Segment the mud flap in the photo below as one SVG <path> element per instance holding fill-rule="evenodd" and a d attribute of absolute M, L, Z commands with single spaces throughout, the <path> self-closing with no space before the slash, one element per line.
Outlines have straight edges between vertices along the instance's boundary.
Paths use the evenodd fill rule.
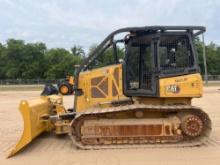
<path fill-rule="evenodd" d="M 7 157 L 9 158 L 10 157 L 14 155 L 19 151 L 21 150 L 31 142 L 31 141 L 42 133 L 51 129 L 51 124 L 46 120 L 42 120 L 42 116 L 46 116 L 48 115 L 51 108 L 50 102 L 49 101 L 47 97 L 43 97 L 43 95 L 41 98 L 29 101 L 24 100 L 20 102 L 19 110 L 22 116 L 24 124 L 24 127 L 22 135 L 20 139 L 16 145 L 11 151 Z"/>

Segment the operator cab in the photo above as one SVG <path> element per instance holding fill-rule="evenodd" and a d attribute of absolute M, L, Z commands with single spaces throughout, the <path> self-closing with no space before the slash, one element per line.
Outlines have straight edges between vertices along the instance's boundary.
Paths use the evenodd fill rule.
<path fill-rule="evenodd" d="M 124 91 L 125 95 L 130 96 L 159 96 L 158 83 L 160 78 L 171 77 L 193 73 L 199 72 L 199 68 L 197 62 L 194 46 L 193 46 L 191 33 L 186 31 L 182 32 L 173 32 L 153 31 L 147 32 L 137 32 L 132 34 L 125 40 L 126 48 L 124 68 Z"/>

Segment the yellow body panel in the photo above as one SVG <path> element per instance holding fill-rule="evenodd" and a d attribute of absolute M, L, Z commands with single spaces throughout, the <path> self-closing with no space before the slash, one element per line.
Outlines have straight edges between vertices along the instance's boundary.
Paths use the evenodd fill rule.
<path fill-rule="evenodd" d="M 122 65 L 120 64 L 116 64 L 118 65 L 113 65 L 96 69 L 91 70 L 83 72 L 80 73 L 79 80 L 79 88 L 84 90 L 83 91 L 83 95 L 77 97 L 77 104 L 76 111 L 79 112 L 91 107 L 96 106 L 100 106 L 100 105 L 111 101 L 121 99 L 126 97 L 123 95 L 122 80 Z"/>
<path fill-rule="evenodd" d="M 201 76 L 199 73 L 195 73 L 197 74 L 193 74 L 187 75 L 179 76 L 168 78 L 163 78 L 159 80 L 160 97 L 164 98 L 171 97 L 191 97 L 189 98 L 196 97 L 201 97 L 203 92 L 203 84 Z"/>

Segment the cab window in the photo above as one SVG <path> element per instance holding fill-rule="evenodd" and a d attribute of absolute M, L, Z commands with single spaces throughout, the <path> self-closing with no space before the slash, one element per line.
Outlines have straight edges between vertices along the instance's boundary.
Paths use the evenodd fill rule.
<path fill-rule="evenodd" d="M 189 43 L 189 41 L 188 36 L 184 35 L 162 35 L 160 39 L 159 48 L 160 68 L 161 71 L 166 74 L 167 72 L 168 74 L 179 73 L 184 72 L 185 68 L 189 68 L 194 66 L 194 59 L 191 47 Z"/>

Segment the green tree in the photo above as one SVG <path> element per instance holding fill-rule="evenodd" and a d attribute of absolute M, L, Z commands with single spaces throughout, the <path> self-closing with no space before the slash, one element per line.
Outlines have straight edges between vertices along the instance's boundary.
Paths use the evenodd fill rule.
<path fill-rule="evenodd" d="M 43 70 L 45 69 L 44 64 L 44 56 L 46 49 L 46 47 L 44 43 L 25 44 L 23 40 L 21 40 L 9 39 L 7 42 L 6 47 L 2 53 L 1 52 L 2 59 L 4 56 L 5 64 L 3 68 L 3 69 L 5 73 L 5 77 L 8 78 L 16 79 L 20 78 L 25 79 L 39 78 L 43 78 Z"/>
<path fill-rule="evenodd" d="M 7 63 L 5 63 L 5 67 L 4 68 L 6 77 L 9 78 L 15 79 L 18 78 L 22 78 L 22 72 L 25 71 L 23 60 L 25 58 L 26 58 L 24 54 L 25 50 L 25 45 L 23 40 L 21 40 L 9 39 L 8 41 L 7 39 L 6 49 L 3 53 L 3 57 L 4 56 Z"/>
<path fill-rule="evenodd" d="M 6 48 L 4 47 L 5 46 L 0 43 L 0 79 L 5 79 L 6 77 L 6 73 L 5 75 L 6 70 L 5 66 L 6 62 L 6 58 L 5 53 L 4 53 Z"/>
<path fill-rule="evenodd" d="M 92 68 L 94 69 L 95 68 L 107 66 L 113 64 L 115 64 L 115 59 L 112 45 L 105 50 L 99 52 L 101 52 L 97 58 L 92 62 L 89 68 L 91 69 Z M 116 51 L 117 53 L 118 59 L 124 59 L 124 49 L 123 49 L 119 47 L 118 46 Z M 95 44 L 91 46 L 89 50 L 89 55 L 96 49 L 97 45 L 95 45 Z"/>
<path fill-rule="evenodd" d="M 46 69 L 45 64 L 45 53 L 47 49 L 45 44 L 43 43 L 36 43 L 32 44 L 27 44 L 25 47 L 25 52 L 24 50 L 25 56 L 25 57 L 22 62 L 22 64 L 25 70 L 22 71 L 22 78 L 28 79 L 35 78 L 33 79 L 40 78 L 44 78 L 44 70 Z"/>
<path fill-rule="evenodd" d="M 84 51 L 82 46 L 76 45 L 74 45 L 71 49 L 72 54 L 75 56 L 82 57 L 80 58 L 85 58 L 85 51 Z"/>
<path fill-rule="evenodd" d="M 64 77 L 68 75 L 72 75 L 74 71 L 74 65 L 78 64 L 81 62 L 81 58 L 77 56 L 72 56 L 72 54 L 68 51 L 64 49 L 60 48 L 55 48 L 57 49 L 50 49 L 50 50 L 46 52 L 45 60 L 46 62 L 46 66 L 47 70 L 45 71 L 44 76 L 48 79 L 64 78 Z"/>
<path fill-rule="evenodd" d="M 215 44 L 211 42 L 210 44 L 206 46 L 207 62 L 208 74 L 214 75 L 219 74 L 220 74 L 220 47 Z"/>
<path fill-rule="evenodd" d="M 44 43 L 26 43 L 22 40 L 8 39 L 5 45 L 0 43 L 0 79 L 28 79 L 45 78 L 50 79 L 63 78 L 67 75 L 74 73 L 74 65 L 79 64 L 85 57 L 85 52 L 81 46 L 73 46 L 70 52 L 65 49 L 60 48 L 52 49 L 48 49 Z M 206 53 L 208 72 L 210 74 L 220 74 L 220 46 L 212 42 L 206 46 Z M 95 68 L 109 65 L 115 63 L 113 53 L 112 47 L 108 47 L 93 63 L 91 68 Z M 195 44 L 197 49 L 200 68 L 201 68 L 202 74 L 204 74 L 203 56 L 203 43 L 196 37 Z M 117 54 L 119 59 L 124 59 L 125 50 L 120 47 L 117 47 Z M 98 46 L 94 44 L 89 48 L 89 55 Z"/>
<path fill-rule="evenodd" d="M 214 74 L 220 74 L 220 47 L 212 42 L 211 43 L 205 46 L 206 54 L 207 69 L 208 73 L 209 74 L 213 75 Z M 198 53 L 199 64 L 201 69 L 202 74 L 204 74 L 204 70 L 203 53 L 203 43 L 198 39 L 200 38 L 196 38 L 195 41 L 196 48 Z"/>

